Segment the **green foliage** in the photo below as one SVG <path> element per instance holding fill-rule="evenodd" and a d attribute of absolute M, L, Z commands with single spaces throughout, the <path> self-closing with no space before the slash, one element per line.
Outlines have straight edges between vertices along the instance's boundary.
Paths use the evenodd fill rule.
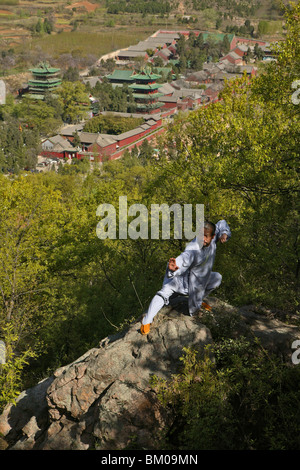
<path fill-rule="evenodd" d="M 74 81 L 78 81 L 80 78 L 78 68 L 69 66 L 63 76 L 63 78 L 64 80 L 73 82 Z"/>
<path fill-rule="evenodd" d="M 97 133 L 109 134 L 116 135 L 126 132 L 135 128 L 139 126 L 144 122 L 143 118 L 122 117 L 112 114 L 96 116 L 85 124 L 84 131 L 88 132 Z"/>
<path fill-rule="evenodd" d="M 299 36 L 300 32 L 299 11 L 299 4 L 293 7 L 291 3 L 291 7 L 285 9 L 285 17 L 287 30 L 284 40 L 272 45 L 272 47 L 277 54 L 277 60 L 267 65 L 254 83 L 254 92 L 260 99 L 266 103 L 273 103 L 287 114 L 287 118 L 291 119 L 299 116 L 299 107 L 292 102 L 292 95 L 293 91 L 292 84 L 294 81 L 299 79 L 300 69 L 300 65 L 299 61 L 300 53 Z"/>
<path fill-rule="evenodd" d="M 45 135 L 55 131 L 61 123 L 61 119 L 57 115 L 55 108 L 49 104 L 45 101 L 38 100 L 34 100 L 30 98 L 25 96 L 20 102 L 18 102 L 14 108 L 13 114 L 23 125 L 23 127 L 27 126 L 31 129 L 37 130 L 40 134 Z"/>
<path fill-rule="evenodd" d="M 277 308 L 293 309 L 298 306 L 297 293 L 299 277 L 299 107 L 292 102 L 292 84 L 299 72 L 299 24 L 297 11 L 288 11 L 288 25 L 287 40 L 279 45 L 278 61 L 264 69 L 263 73 L 251 81 L 246 77 L 227 83 L 221 95 L 221 101 L 186 115 L 179 116 L 169 130 L 169 153 L 171 162 L 161 165 L 157 182 L 158 188 L 164 180 L 163 190 L 175 200 L 180 193 L 182 199 L 205 204 L 205 217 L 217 220 L 224 217 L 232 227 L 233 237 L 224 254 L 217 261 L 218 268 L 224 274 L 223 279 L 230 292 L 230 301 L 239 303 L 256 301 L 271 304 Z"/>
<path fill-rule="evenodd" d="M 123 31 L 111 29 L 110 31 L 100 32 L 99 32 L 98 28 L 96 32 L 90 31 L 81 31 L 63 32 L 59 34 L 47 35 L 32 40 L 31 45 L 33 50 L 36 46 L 42 49 L 44 53 L 51 56 L 55 59 L 64 54 L 71 54 L 77 60 L 81 57 L 85 58 L 92 54 L 95 58 L 100 57 L 114 50 L 123 49 L 136 42 L 145 38 L 145 33 L 137 31 Z M 29 49 L 27 45 L 26 50 Z"/>
<path fill-rule="evenodd" d="M 235 33 L 236 35 L 240 35 L 244 37 L 249 35 L 252 37 L 254 37 L 254 27 L 255 26 L 251 25 L 250 20 L 245 20 L 244 25 L 243 25 L 239 27 L 236 25 L 227 25 L 226 28 L 226 32 L 229 33 Z"/>
<path fill-rule="evenodd" d="M 161 13 L 159 14 L 169 13 L 171 10 L 171 5 L 169 1 L 147 0 L 133 0 L 129 2 L 123 1 L 117 2 L 114 0 L 106 0 L 107 12 L 109 13 L 116 14 L 121 12 L 134 13 L 154 14 Z"/>
<path fill-rule="evenodd" d="M 232 18 L 235 14 L 242 17 L 250 17 L 254 16 L 260 5 L 259 0 L 254 0 L 250 2 L 246 1 L 228 0 L 222 0 L 222 11 L 224 11 L 224 15 L 228 15 Z M 213 9 L 220 10 L 220 1 L 215 1 L 213 2 L 209 0 L 192 0 L 193 8 L 197 10 L 202 11 L 208 9 Z"/>
<path fill-rule="evenodd" d="M 29 364 L 30 359 L 34 358 L 37 355 L 30 349 L 29 349 L 17 356 L 15 352 L 15 344 L 19 339 L 18 335 L 14 333 L 12 324 L 9 324 L 2 329 L 2 334 L 6 349 L 6 360 L 4 364 L 0 364 L 0 411 L 8 403 L 14 403 L 15 398 L 18 396 L 22 389 L 22 373 L 25 366 Z"/>
<path fill-rule="evenodd" d="M 5 122 L 0 122 L 0 139 L 1 143 L 0 154 L 0 173 L 5 173 L 12 172 L 17 173 L 24 168 L 28 167 L 32 168 L 36 165 L 38 152 L 40 145 L 39 135 L 36 129 L 26 127 L 20 120 L 10 117 L 8 117 Z"/>
<path fill-rule="evenodd" d="M 19 4 L 19 0 L 0 0 L 0 5 L 17 5 Z"/>
<path fill-rule="evenodd" d="M 229 41 L 226 34 L 222 40 L 218 42 L 213 34 L 209 35 L 204 42 L 203 34 L 201 33 L 197 36 L 192 32 L 190 32 L 188 40 L 185 39 L 184 35 L 179 34 L 180 37 L 177 41 L 177 51 L 180 57 L 180 60 L 178 66 L 180 72 L 184 72 L 187 68 L 192 69 L 201 70 L 204 62 L 212 60 L 219 60 L 220 57 L 229 51 L 230 47 Z"/>
<path fill-rule="evenodd" d="M 269 35 L 273 35 L 282 31 L 282 22 L 280 21 L 269 21 L 261 20 L 258 25 L 258 33 L 259 37 Z"/>
<path fill-rule="evenodd" d="M 0 252 L 1 265 L 0 272 L 1 313 L 0 318 L 0 335 L 3 340 L 7 326 L 11 324 L 12 334 L 18 339 L 11 342 L 13 348 L 11 358 L 6 367 L 13 369 L 18 358 L 27 357 L 30 351 L 40 354 L 42 346 L 45 353 L 50 344 L 54 344 L 53 339 L 48 343 L 43 341 L 47 336 L 48 327 L 55 335 L 55 325 L 63 320 L 63 312 L 56 305 L 56 299 L 60 291 L 63 298 L 63 293 L 60 287 L 62 272 L 66 269 L 65 264 L 61 262 L 61 257 L 64 250 L 68 251 L 68 262 L 77 264 L 70 251 L 79 234 L 71 222 L 77 220 L 76 224 L 78 228 L 85 221 L 84 217 L 78 218 L 78 208 L 65 198 L 62 202 L 62 193 L 58 188 L 54 188 L 55 173 L 44 178 L 40 175 L 25 176 L 12 180 L 2 177 L 0 187 L 2 206 L 2 210 L 0 222 L 0 230 L 2 242 Z M 66 176 L 64 184 L 68 188 Z"/>
<path fill-rule="evenodd" d="M 103 83 L 97 82 L 95 86 L 91 91 L 93 95 L 98 101 L 99 111 L 126 112 L 135 112 L 136 106 L 134 100 L 132 91 L 125 85 L 118 87 L 114 87 L 107 80 L 103 80 Z"/>
<path fill-rule="evenodd" d="M 36 24 L 32 26 L 33 33 L 38 33 L 38 35 L 42 35 L 44 33 L 51 34 L 51 33 L 53 30 L 53 22 L 51 21 L 46 17 L 43 21 L 39 18 Z"/>
<path fill-rule="evenodd" d="M 262 74 L 250 82 L 246 78 L 228 83 L 222 94 L 222 101 L 187 116 L 180 116 L 169 132 L 170 163 L 164 166 L 156 181 L 166 181 L 164 190 L 174 198 L 174 191 L 187 199 L 205 203 L 206 218 L 216 220 L 224 217 L 230 224 L 234 236 L 216 263 L 223 275 L 223 287 L 218 291 L 237 303 L 261 303 L 289 311 L 299 312 L 298 288 L 299 281 L 299 107 L 292 102 L 292 84 L 299 75 L 299 4 L 286 10 L 288 28 L 286 40 L 278 45 L 278 60 L 265 68 Z M 208 314 L 202 320 L 211 330 L 214 341 L 203 356 L 192 350 L 184 349 L 182 370 L 168 382 L 154 378 L 152 384 L 163 403 L 175 417 L 173 426 L 166 434 L 165 447 L 178 449 L 259 450 L 299 450 L 299 406 L 300 396 L 298 388 L 300 369 L 288 365 L 265 351 L 258 341 L 237 334 L 238 319 L 236 315 L 219 315 L 217 319 Z"/>
<path fill-rule="evenodd" d="M 57 91 L 59 97 L 59 101 L 63 109 L 62 114 L 62 120 L 70 122 L 78 122 L 84 118 L 87 114 L 89 110 L 89 103 L 90 105 L 88 94 L 86 93 L 84 85 L 80 81 L 73 82 L 63 81 L 61 85 Z"/>
<path fill-rule="evenodd" d="M 11 352 L 0 378 L 7 377 L 8 386 L 2 397 L 1 406 L 13 399 L 22 386 L 32 385 L 58 367 L 72 361 L 131 319 L 140 317 L 161 285 L 166 261 L 184 249 L 186 240 L 98 239 L 96 235 L 97 207 L 104 202 L 118 208 L 119 196 L 126 194 L 129 206 L 137 202 L 149 208 L 152 203 L 204 204 L 205 217 L 214 221 L 225 218 L 232 229 L 232 240 L 218 249 L 215 269 L 222 273 L 224 280 L 217 294 L 235 304 L 254 303 L 283 309 L 286 313 L 298 311 L 299 263 L 299 107 L 292 102 L 292 82 L 299 78 L 299 6 L 287 11 L 288 28 L 286 40 L 279 45 L 278 61 L 263 69 L 263 73 L 250 82 L 246 76 L 226 85 L 221 101 L 188 114 L 182 114 L 171 124 L 166 139 L 156 143 L 160 156 L 153 161 L 151 148 L 145 144 L 122 160 L 107 162 L 93 171 L 85 172 L 85 162 L 70 166 L 62 172 L 13 177 L 0 176 L 1 215 L 0 220 L 0 339 L 6 340 Z M 221 319 L 219 326 L 206 317 L 216 342 L 203 360 L 196 352 L 186 350 L 182 371 L 168 384 L 159 384 L 162 397 L 177 415 L 173 434 L 169 436 L 169 444 L 186 448 L 262 449 L 297 448 L 298 420 L 292 418 L 299 406 L 298 368 L 290 369 L 268 356 L 260 346 L 231 336 L 236 327 L 236 317 Z M 38 131 L 42 121 L 50 122 L 63 114 L 64 119 L 77 120 L 87 97 L 85 89 L 73 82 L 65 82 L 57 102 L 48 98 L 38 111 L 32 103 L 9 104 L 0 126 L 1 140 L 0 161 L 3 168 L 12 158 L 25 164 L 25 158 L 38 143 Z M 32 127 L 26 127 L 29 115 Z M 217 363 L 210 360 L 213 351 Z"/>
<path fill-rule="evenodd" d="M 28 366 L 19 369 L 23 385 L 31 385 L 59 366 L 70 362 L 98 343 L 100 339 L 112 333 L 130 318 L 139 316 L 157 287 L 166 257 L 166 246 L 156 242 L 136 240 L 99 240 L 96 235 L 97 216 L 96 211 L 98 205 L 105 202 L 114 204 L 117 208 L 119 195 L 128 195 L 128 206 L 140 200 L 151 174 L 151 167 L 142 166 L 137 159 L 129 157 L 121 161 L 104 164 L 101 173 L 97 170 L 81 177 L 84 163 L 67 166 L 71 171 L 23 176 L 13 179 L 2 177 L 0 184 L 2 207 L 0 222 L 0 232 L 2 243 L 0 249 L 0 339 L 4 339 L 6 326 L 11 325 L 13 334 L 18 338 L 13 344 L 13 357 L 6 367 L 13 371 L 16 359 L 32 351 L 37 355 L 38 361 L 31 360 Z"/>
<path fill-rule="evenodd" d="M 175 418 L 173 427 L 168 434 L 164 446 L 184 450 L 293 450 L 299 449 L 299 418 L 297 410 L 299 406 L 300 396 L 297 385 L 300 372 L 298 368 L 292 369 L 275 358 L 268 356 L 259 343 L 252 343 L 244 338 L 237 339 L 223 338 L 220 342 L 209 348 L 204 358 L 194 350 L 184 348 L 183 364 L 182 371 L 168 382 L 153 376 L 152 384 L 161 402 L 172 410 Z M 214 353 L 215 361 L 209 358 Z"/>

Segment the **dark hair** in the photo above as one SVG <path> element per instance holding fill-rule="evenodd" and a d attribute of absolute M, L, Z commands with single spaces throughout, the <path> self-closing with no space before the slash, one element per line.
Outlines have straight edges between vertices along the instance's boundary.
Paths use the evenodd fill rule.
<path fill-rule="evenodd" d="M 214 223 L 207 221 L 205 221 L 204 224 L 204 229 L 206 229 L 210 230 L 211 234 L 214 235 L 215 233 L 216 227 Z"/>

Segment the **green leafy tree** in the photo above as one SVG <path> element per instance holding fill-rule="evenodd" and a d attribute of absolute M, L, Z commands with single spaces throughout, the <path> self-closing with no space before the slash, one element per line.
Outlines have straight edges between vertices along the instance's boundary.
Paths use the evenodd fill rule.
<path fill-rule="evenodd" d="M 63 76 L 63 79 L 67 81 L 74 82 L 79 80 L 79 73 L 78 68 L 69 66 Z"/>
<path fill-rule="evenodd" d="M 105 78 L 102 83 L 98 82 L 92 90 L 93 95 L 98 101 L 99 110 L 102 111 L 130 112 L 134 112 L 136 107 L 134 100 L 132 91 L 128 87 L 127 85 L 123 85 L 122 87 L 114 88 Z"/>
<path fill-rule="evenodd" d="M 21 353 L 16 351 L 15 347 L 19 340 L 18 334 L 14 333 L 12 324 L 8 324 L 1 329 L 1 334 L 5 347 L 5 363 L 0 366 L 0 386 L 1 390 L 0 401 L 0 411 L 4 408 L 7 403 L 14 403 L 15 399 L 20 393 L 22 385 L 22 373 L 31 360 L 37 355 L 35 353 L 30 347 Z"/>
<path fill-rule="evenodd" d="M 142 145 L 140 147 L 140 153 L 139 158 L 142 163 L 142 164 L 146 164 L 150 162 L 153 157 L 153 148 L 146 138 L 145 140 L 144 138 Z"/>
<path fill-rule="evenodd" d="M 117 135 L 121 133 L 126 132 L 139 126 L 144 122 L 143 118 L 136 118 L 130 117 L 124 118 L 114 114 L 115 113 L 110 113 L 106 115 L 100 115 L 95 117 L 85 124 L 84 129 L 87 132 L 110 134 Z"/>
<path fill-rule="evenodd" d="M 159 160 L 142 162 L 137 154 L 150 149 L 141 149 L 117 161 L 109 161 L 92 171 L 83 164 L 68 165 L 69 171 L 0 179 L 0 194 L 2 205 L 0 220 L 1 245 L 0 249 L 1 339 L 5 338 L 14 350 L 9 368 L 16 371 L 16 388 L 21 375 L 32 380 L 63 364 L 70 362 L 133 318 L 139 318 L 160 286 L 167 259 L 183 250 L 187 240 L 100 239 L 96 236 L 97 208 L 101 203 L 111 203 L 117 209 L 120 195 L 126 195 L 128 204 L 143 203 L 147 207 L 154 203 L 204 204 L 205 217 L 214 221 L 225 217 L 232 229 L 232 238 L 216 258 L 216 269 L 222 273 L 224 280 L 217 294 L 235 304 L 256 303 L 283 309 L 287 312 L 297 312 L 299 273 L 299 108 L 292 101 L 292 84 L 299 72 L 299 46 L 296 42 L 299 13 L 298 7 L 288 11 L 288 26 L 286 40 L 280 44 L 277 62 L 263 69 L 263 73 L 251 80 L 246 76 L 226 84 L 220 101 L 191 113 L 179 113 L 160 144 Z M 272 389 L 266 377 L 272 377 L 272 385 L 279 384 L 273 396 L 281 406 L 285 397 L 280 390 L 282 375 L 271 375 L 272 368 L 261 364 L 261 349 L 255 349 L 250 357 L 243 342 L 235 342 L 218 351 L 218 366 L 225 363 L 225 367 L 217 377 L 213 364 L 207 362 L 198 366 L 193 357 L 189 358 L 186 373 L 187 380 L 180 378 L 179 391 L 171 385 L 174 399 L 178 400 L 180 416 L 187 421 L 185 446 L 189 437 L 192 445 L 217 443 L 229 445 L 232 437 L 238 436 L 238 427 L 234 427 L 237 409 L 245 411 L 243 424 L 252 418 L 263 425 L 264 444 L 275 440 L 266 424 L 268 413 L 275 428 L 282 425 L 275 407 L 268 400 L 268 408 L 263 408 L 263 400 Z M 19 153 L 21 158 L 25 157 L 24 132 L 0 125 L 0 140 L 5 143 L 5 163 Z M 65 112 L 69 107 L 62 91 L 58 100 Z M 206 381 L 195 381 L 194 371 L 204 372 Z M 77 83 L 67 83 L 66 98 L 74 89 Z M 40 358 L 24 367 L 33 353 Z M 262 381 L 255 377 L 259 367 L 263 367 Z M 250 425 L 251 440 L 258 427 Z M 188 404 L 195 404 L 196 413 L 189 409 Z M 230 381 L 230 373 L 234 378 L 235 390 Z M 115 125 L 114 118 L 109 123 L 110 128 Z M 16 358 L 23 358 L 25 362 L 18 363 Z M 223 420 L 217 420 L 219 410 Z M 263 417 L 262 421 L 256 420 L 259 414 Z M 75 106 L 83 101 L 75 99 Z M 286 444 L 286 438 L 277 443 Z M 182 390 L 192 393 L 188 397 Z"/>
<path fill-rule="evenodd" d="M 14 111 L 14 115 L 20 120 L 23 125 L 33 129 L 37 129 L 41 134 L 46 135 L 55 132 L 61 123 L 61 118 L 57 114 L 54 107 L 50 106 L 49 102 L 39 100 L 35 100 L 29 97 L 24 96 L 20 103 L 16 104 Z"/>
<path fill-rule="evenodd" d="M 29 357 L 38 356 L 41 361 L 31 364 L 33 375 L 35 369 L 42 373 L 42 368 L 68 357 L 69 351 L 67 345 L 78 350 L 82 345 L 72 329 L 61 337 L 60 332 L 71 318 L 75 310 L 79 314 L 80 307 L 75 307 L 74 302 L 76 284 L 73 280 L 77 270 L 81 270 L 83 264 L 87 263 L 91 255 L 83 252 L 91 249 L 89 232 L 92 222 L 88 222 L 87 210 L 80 204 L 77 189 L 76 176 L 68 175 L 61 176 L 49 171 L 50 174 L 21 176 L 12 180 L 2 176 L 0 187 L 2 206 L 0 222 L 0 231 L 2 242 L 0 252 L 0 338 L 6 341 L 7 350 L 12 352 L 4 373 L 16 377 L 18 388 L 24 379 L 23 366 Z M 17 361 L 24 359 L 22 364 Z"/>
<path fill-rule="evenodd" d="M 17 173 L 25 167 L 33 168 L 37 161 L 37 157 L 40 147 L 40 138 L 38 130 L 29 128 L 18 120 L 11 117 L 9 117 L 6 121 L 0 124 L 0 135 L 2 147 L 0 151 L 0 155 L 2 167 L 1 170 L 4 173 L 11 171 Z"/>
<path fill-rule="evenodd" d="M 43 27 L 44 31 L 48 34 L 52 34 L 51 33 L 53 30 L 53 22 L 51 21 L 47 18 L 45 18 L 44 21 Z"/>
<path fill-rule="evenodd" d="M 38 33 L 42 33 L 43 31 L 43 24 L 41 20 L 42 19 L 39 19 L 36 24 L 35 27 L 35 31 Z"/>
<path fill-rule="evenodd" d="M 206 217 L 215 220 L 227 218 L 235 234 L 227 253 L 218 262 L 223 273 L 228 297 L 238 302 L 263 302 L 293 310 L 297 307 L 297 290 L 299 283 L 299 164 L 299 109 L 292 101 L 292 84 L 298 75 L 299 53 L 299 43 L 297 39 L 299 33 L 299 6 L 287 11 L 288 37 L 279 46 L 278 61 L 267 67 L 261 75 L 249 82 L 247 77 L 227 83 L 219 102 L 186 115 L 180 115 L 169 130 L 169 155 L 173 162 L 166 164 L 162 163 L 156 185 L 165 196 L 177 201 L 179 193 L 183 201 L 204 203 Z"/>
<path fill-rule="evenodd" d="M 234 339 L 223 336 L 212 348 L 211 344 L 202 355 L 195 349 L 183 348 L 182 367 L 179 373 L 173 376 L 170 382 L 153 376 L 151 382 L 160 400 L 173 414 L 174 422 L 171 432 L 166 432 L 167 438 L 163 444 L 171 449 L 218 450 L 294 450 L 298 448 L 299 423 L 295 416 L 294 405 L 300 398 L 298 390 L 295 391 L 295 384 L 299 379 L 299 369 L 288 367 L 275 357 L 267 353 L 258 342 L 254 343 L 247 338 Z M 215 361 L 209 357 L 214 353 Z"/>
<path fill-rule="evenodd" d="M 84 118 L 89 110 L 90 103 L 89 101 L 89 97 L 85 90 L 84 84 L 80 82 L 72 82 L 64 81 L 58 90 L 57 93 L 59 97 L 59 101 L 62 107 L 62 117 L 64 121 L 71 122 L 78 122 Z"/>

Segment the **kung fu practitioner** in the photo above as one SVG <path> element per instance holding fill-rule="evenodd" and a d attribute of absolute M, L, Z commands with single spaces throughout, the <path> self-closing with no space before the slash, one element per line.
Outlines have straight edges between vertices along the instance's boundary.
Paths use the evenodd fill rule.
<path fill-rule="evenodd" d="M 188 295 L 188 309 L 191 316 L 197 315 L 201 308 L 210 309 L 210 306 L 202 300 L 207 297 L 209 293 L 221 285 L 222 278 L 222 274 L 212 271 L 216 253 L 217 242 L 224 243 L 231 237 L 231 232 L 226 220 L 221 220 L 215 224 L 211 222 L 204 222 L 203 239 L 196 237 L 186 246 L 185 251 L 180 254 L 177 258 L 170 258 L 166 271 L 162 287 L 156 294 L 151 301 L 147 312 L 142 319 L 141 333 L 145 335 L 149 333 L 151 324 L 155 316 L 164 305 L 168 305 L 170 297 L 175 294 Z"/>

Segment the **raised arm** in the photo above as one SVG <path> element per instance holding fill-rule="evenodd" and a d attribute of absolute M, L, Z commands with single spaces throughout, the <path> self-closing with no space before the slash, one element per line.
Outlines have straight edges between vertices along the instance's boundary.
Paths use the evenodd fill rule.
<path fill-rule="evenodd" d="M 219 241 L 222 243 L 226 242 L 231 236 L 231 231 L 229 226 L 226 221 L 225 219 L 218 221 L 216 224 L 216 229 L 215 236 L 216 242 Z"/>

